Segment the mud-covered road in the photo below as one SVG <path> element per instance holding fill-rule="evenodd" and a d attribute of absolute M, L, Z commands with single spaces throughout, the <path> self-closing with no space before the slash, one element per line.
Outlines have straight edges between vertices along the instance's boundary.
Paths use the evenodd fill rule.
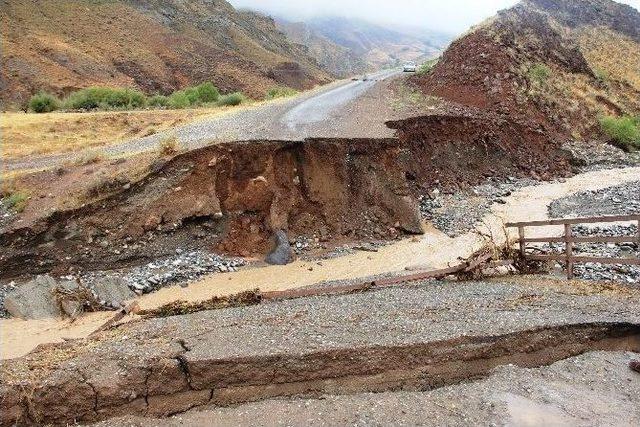
<path fill-rule="evenodd" d="M 353 104 L 360 98 L 366 97 L 376 101 L 383 96 L 379 89 L 383 82 L 399 74 L 398 70 L 384 70 L 355 80 L 339 81 L 290 99 L 276 101 L 198 121 L 146 137 L 131 140 L 105 147 L 101 151 L 108 156 L 117 157 L 156 149 L 159 142 L 171 135 L 175 135 L 185 149 L 198 148 L 214 142 L 224 142 L 238 140 L 264 139 L 283 140 L 300 140 L 310 136 L 327 137 L 372 137 L 391 136 L 393 132 L 385 127 L 384 122 L 387 118 L 378 117 L 378 126 L 363 125 L 354 115 Z M 19 170 L 44 169 L 57 166 L 65 162 L 82 156 L 85 152 L 79 152 L 28 157 L 14 160 L 4 160 L 2 167 L 6 171 Z"/>

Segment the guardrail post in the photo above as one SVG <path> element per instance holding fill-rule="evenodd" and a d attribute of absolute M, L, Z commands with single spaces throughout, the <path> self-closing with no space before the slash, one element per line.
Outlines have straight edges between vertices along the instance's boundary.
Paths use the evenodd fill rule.
<path fill-rule="evenodd" d="M 571 224 L 564 224 L 565 232 L 565 241 L 566 261 L 567 279 L 574 279 L 573 266 L 574 266 L 573 259 L 573 241 L 572 228 Z"/>
<path fill-rule="evenodd" d="M 525 257 L 525 233 L 523 225 L 518 227 L 519 239 L 519 245 L 520 253 L 523 260 Z"/>

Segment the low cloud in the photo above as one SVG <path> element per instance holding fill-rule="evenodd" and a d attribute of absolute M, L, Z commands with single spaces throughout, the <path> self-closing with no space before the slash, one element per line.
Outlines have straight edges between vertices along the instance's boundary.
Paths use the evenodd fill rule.
<path fill-rule="evenodd" d="M 451 33 L 461 33 L 471 26 L 495 14 L 498 10 L 510 7 L 518 2 L 515 0 L 405 0 L 284 0 L 229 0 L 235 7 L 243 7 L 261 11 L 293 20 L 302 20 L 319 16 L 334 15 L 352 18 L 359 18 L 378 23 L 410 26 L 443 31 Z M 632 5 L 640 10 L 640 0 L 627 0 L 622 2 Z"/>

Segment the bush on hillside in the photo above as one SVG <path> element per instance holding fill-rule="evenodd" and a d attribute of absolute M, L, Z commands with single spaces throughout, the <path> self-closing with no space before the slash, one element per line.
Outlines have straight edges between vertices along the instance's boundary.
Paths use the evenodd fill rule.
<path fill-rule="evenodd" d="M 547 65 L 543 64 L 536 64 L 529 69 L 528 74 L 530 82 L 535 83 L 541 85 L 545 84 L 551 75 L 551 69 Z"/>
<path fill-rule="evenodd" d="M 169 107 L 176 109 L 182 109 L 187 108 L 191 106 L 191 102 L 189 96 L 183 91 L 176 91 L 169 96 Z"/>
<path fill-rule="evenodd" d="M 220 98 L 220 94 L 217 88 L 210 82 L 205 82 L 195 87 L 196 91 L 197 91 L 200 102 L 205 103 L 217 102 Z"/>
<path fill-rule="evenodd" d="M 44 113 L 54 111 L 60 107 L 60 103 L 57 97 L 51 94 L 44 92 L 39 92 L 31 97 L 29 104 L 29 109 L 36 113 Z"/>
<path fill-rule="evenodd" d="M 626 150 L 633 149 L 640 149 L 640 117 L 635 118 L 628 116 L 620 117 L 606 116 L 600 118 L 600 124 L 603 131 L 611 140 L 615 144 Z"/>
<path fill-rule="evenodd" d="M 223 106 L 234 106 L 242 104 L 246 99 L 244 95 L 240 92 L 233 93 L 221 96 L 218 101 L 218 105 Z"/>
<path fill-rule="evenodd" d="M 129 89 L 117 89 L 105 87 L 89 87 L 75 92 L 69 95 L 65 100 L 64 104 L 67 109 L 82 109 L 86 110 L 101 109 L 132 109 L 144 107 L 146 103 L 146 96 L 140 91 Z"/>
<path fill-rule="evenodd" d="M 149 107 L 158 108 L 164 108 L 169 107 L 169 99 L 167 96 L 161 95 L 154 95 L 148 99 L 147 104 Z"/>
<path fill-rule="evenodd" d="M 266 100 L 270 100 L 278 98 L 294 96 L 299 92 L 295 89 L 284 86 L 277 86 L 268 90 L 268 91 L 265 97 Z"/>

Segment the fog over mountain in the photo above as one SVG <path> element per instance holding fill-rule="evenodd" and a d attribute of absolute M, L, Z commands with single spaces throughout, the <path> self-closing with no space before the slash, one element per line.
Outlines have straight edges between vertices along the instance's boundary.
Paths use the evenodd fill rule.
<path fill-rule="evenodd" d="M 381 24 L 404 25 L 412 27 L 422 27 L 456 34 L 464 31 L 469 27 L 495 14 L 498 10 L 510 7 L 517 3 L 517 0 L 449 0 L 445 2 L 438 0 L 328 0 L 229 0 L 234 6 L 250 8 L 283 17 L 292 20 L 306 20 L 317 17 L 332 15 L 350 18 L 358 18 Z M 621 2 L 640 9 L 640 0 L 626 0 Z"/>

